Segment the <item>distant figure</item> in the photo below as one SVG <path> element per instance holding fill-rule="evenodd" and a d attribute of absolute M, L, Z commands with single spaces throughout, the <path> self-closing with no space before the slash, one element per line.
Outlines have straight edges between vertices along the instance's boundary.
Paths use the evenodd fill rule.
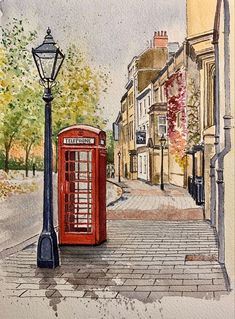
<path fill-rule="evenodd" d="M 32 168 L 33 172 L 33 176 L 35 176 L 36 166 L 35 162 L 34 164 L 33 162 Z"/>
<path fill-rule="evenodd" d="M 115 172 L 114 165 L 112 165 L 111 170 L 111 178 L 115 178 Z"/>
<path fill-rule="evenodd" d="M 110 165 L 108 163 L 107 168 L 107 178 L 110 178 Z"/>

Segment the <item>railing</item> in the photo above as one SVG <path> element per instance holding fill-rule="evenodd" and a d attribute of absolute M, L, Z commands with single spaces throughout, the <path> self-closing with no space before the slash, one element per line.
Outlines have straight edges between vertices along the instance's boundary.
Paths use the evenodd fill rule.
<path fill-rule="evenodd" d="M 188 191 L 191 195 L 195 201 L 197 205 L 203 205 L 204 203 L 204 181 L 202 176 L 197 176 L 193 179 L 192 175 L 191 177 L 190 175 L 188 178 Z"/>

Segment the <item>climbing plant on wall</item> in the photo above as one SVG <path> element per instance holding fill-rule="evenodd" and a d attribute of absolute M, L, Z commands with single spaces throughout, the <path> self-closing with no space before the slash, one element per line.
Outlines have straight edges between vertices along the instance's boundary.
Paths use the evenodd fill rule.
<path fill-rule="evenodd" d="M 189 149 L 194 145 L 198 144 L 200 141 L 200 125 L 199 116 L 200 94 L 200 90 L 198 84 L 197 84 L 195 79 L 188 79 L 187 92 L 188 97 L 187 102 L 187 118 L 188 138 L 187 136 L 188 141 L 187 146 Z"/>
<path fill-rule="evenodd" d="M 165 88 L 167 99 L 167 111 L 168 129 L 169 149 L 170 153 L 174 156 L 175 160 L 179 165 L 182 169 L 185 165 L 185 152 L 187 144 L 187 134 L 186 111 L 186 85 L 185 70 L 180 70 L 171 76 L 165 84 Z"/>

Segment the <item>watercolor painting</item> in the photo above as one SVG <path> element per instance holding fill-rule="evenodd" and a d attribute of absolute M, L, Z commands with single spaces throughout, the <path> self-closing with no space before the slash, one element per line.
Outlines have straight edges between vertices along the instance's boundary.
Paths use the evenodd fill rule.
<path fill-rule="evenodd" d="M 0 275 L 0 319 L 82 318 L 86 319 L 139 318 L 189 319 L 194 318 L 233 319 L 235 315 L 234 291 L 235 271 L 235 195 L 234 84 L 234 0 L 129 0 L 125 1 L 105 0 L 0 0 Z"/>

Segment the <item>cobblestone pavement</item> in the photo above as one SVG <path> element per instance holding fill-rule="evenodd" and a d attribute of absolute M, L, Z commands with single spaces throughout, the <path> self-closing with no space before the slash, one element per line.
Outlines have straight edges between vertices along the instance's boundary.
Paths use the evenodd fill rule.
<path fill-rule="evenodd" d="M 217 251 L 216 236 L 214 231 L 207 222 L 203 221 L 136 221 L 117 220 L 108 222 L 108 241 L 98 246 L 66 246 L 60 248 L 61 266 L 54 270 L 36 269 L 36 248 L 35 244 L 15 254 L 4 259 L 1 263 L 2 278 L 1 287 L 2 292 L 8 297 L 23 298 L 42 298 L 49 301 L 49 305 L 52 307 L 59 303 L 62 298 L 85 298 L 116 299 L 124 297 L 131 299 L 136 299 L 146 303 L 150 303 L 167 296 L 177 296 L 202 298 L 209 299 L 218 298 L 227 292 L 226 282 L 224 278 L 224 270 L 217 261 Z"/>
<path fill-rule="evenodd" d="M 123 179 L 121 185 L 124 189 L 124 193 L 120 200 L 113 205 L 108 207 L 109 212 L 108 217 L 111 219 L 121 218 L 128 219 L 141 219 L 145 218 L 149 219 L 166 220 L 182 220 L 203 219 L 203 211 L 202 207 L 195 204 L 195 202 L 186 189 L 169 184 L 165 185 L 165 191 L 160 190 L 159 186 L 152 186 L 138 180 L 132 181 Z"/>

